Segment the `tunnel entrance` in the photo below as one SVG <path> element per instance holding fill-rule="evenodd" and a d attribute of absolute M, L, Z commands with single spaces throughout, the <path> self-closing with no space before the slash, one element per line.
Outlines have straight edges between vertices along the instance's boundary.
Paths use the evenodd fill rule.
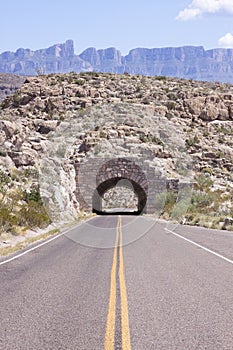
<path fill-rule="evenodd" d="M 98 186 L 93 195 L 93 212 L 98 214 L 105 215 L 120 215 L 118 214 L 127 215 L 138 215 L 143 213 L 145 209 L 146 205 L 147 198 L 146 194 L 139 184 L 133 181 L 123 178 L 113 178 L 103 182 Z M 112 198 L 106 197 L 106 194 L 113 189 Z M 123 197 L 119 197 L 120 194 Z M 114 198 L 115 194 L 116 198 Z"/>
<path fill-rule="evenodd" d="M 148 187 L 146 177 L 138 165 L 131 161 L 126 159 L 117 159 L 109 161 L 101 167 L 97 176 L 96 181 L 97 186 L 93 194 L 92 203 L 92 212 L 103 215 L 120 215 L 118 214 L 127 215 L 138 215 L 146 212 L 147 195 Z"/>
<path fill-rule="evenodd" d="M 134 190 L 132 183 L 129 180 L 125 179 L 120 179 L 114 187 L 107 190 L 102 197 L 102 211 L 107 212 L 121 211 L 124 212 L 137 212 L 138 210 L 138 197 Z"/>

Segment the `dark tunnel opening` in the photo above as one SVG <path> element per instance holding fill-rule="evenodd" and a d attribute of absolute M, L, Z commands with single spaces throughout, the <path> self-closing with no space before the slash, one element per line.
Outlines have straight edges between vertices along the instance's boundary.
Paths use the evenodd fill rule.
<path fill-rule="evenodd" d="M 145 191 L 138 183 L 133 180 L 122 177 L 111 178 L 106 180 L 98 185 L 93 194 L 92 203 L 92 212 L 98 215 L 140 215 L 146 212 L 147 195 Z M 116 188 L 119 187 L 125 188 L 126 191 L 132 190 L 132 196 L 136 194 L 137 200 L 136 208 L 133 210 L 126 207 L 122 205 L 119 209 L 116 204 L 115 208 L 107 209 L 103 207 L 104 196 L 106 192 L 112 189 Z"/>

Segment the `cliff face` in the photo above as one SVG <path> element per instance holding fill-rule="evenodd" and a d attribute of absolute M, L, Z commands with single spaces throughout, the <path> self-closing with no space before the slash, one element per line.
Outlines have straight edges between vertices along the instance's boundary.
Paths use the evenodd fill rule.
<path fill-rule="evenodd" d="M 94 71 L 104 72 L 119 73 L 123 73 L 124 71 L 124 57 L 122 56 L 120 51 L 115 48 L 110 48 L 98 50 L 94 48 L 89 48 L 84 51 L 79 57 L 90 64 L 93 68 Z"/>
<path fill-rule="evenodd" d="M 133 73 L 149 75 L 160 75 L 200 80 L 212 81 L 233 82 L 233 50 L 217 49 L 205 51 L 203 47 L 196 47 L 189 46 L 185 47 L 154 49 L 132 49 L 126 57 L 126 70 Z"/>
<path fill-rule="evenodd" d="M 200 46 L 196 47 L 192 46 L 159 48 L 148 49 L 144 48 L 136 48 L 130 51 L 128 55 L 123 56 L 120 51 L 113 47 L 105 49 L 97 50 L 92 47 L 87 49 L 79 55 L 75 55 L 73 41 L 68 39 L 64 44 L 57 44 L 49 48 L 33 51 L 29 49 L 19 49 L 14 53 L 9 51 L 0 54 L 0 72 L 7 73 L 12 73 L 22 75 L 35 75 L 43 73 L 60 73 L 89 71 L 119 73 L 127 72 L 131 74 L 154 75 L 160 76 L 161 75 L 189 79 L 212 81 L 217 81 L 233 83 L 233 49 L 221 49 L 205 50 Z"/>
<path fill-rule="evenodd" d="M 15 74 L 28 76 L 29 75 L 35 75 L 45 73 L 47 74 L 52 73 L 62 73 L 69 72 L 73 70 L 78 72 L 92 70 L 92 68 L 89 63 L 82 60 L 78 55 L 74 55 L 74 49 L 72 40 L 68 40 L 63 44 L 57 44 L 45 49 L 33 51 L 29 49 L 24 49 L 20 48 L 14 53 L 9 51 L 5 52 L 0 55 L 0 72 L 7 73 L 11 73 Z"/>

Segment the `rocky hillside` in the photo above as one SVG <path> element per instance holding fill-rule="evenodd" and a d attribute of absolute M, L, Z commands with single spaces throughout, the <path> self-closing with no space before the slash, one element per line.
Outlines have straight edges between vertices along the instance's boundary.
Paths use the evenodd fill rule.
<path fill-rule="evenodd" d="M 81 208 L 76 196 L 76 178 L 74 164 L 81 164 L 85 159 L 97 156 L 122 156 L 140 153 L 151 165 L 156 164 L 168 178 L 179 178 L 189 170 L 193 178 L 193 195 L 183 219 L 191 223 L 215 227 L 232 228 L 233 205 L 232 201 L 233 195 L 233 86 L 228 84 L 200 82 L 188 80 L 125 74 L 121 75 L 93 73 L 84 73 L 54 74 L 27 78 L 25 82 L 15 94 L 6 98 L 0 105 L 0 166 L 2 177 L 0 175 L 0 205 L 11 206 L 14 199 L 6 200 L 13 197 L 17 188 L 19 198 L 11 214 L 14 219 L 10 226 L 14 226 L 14 220 L 19 224 L 19 213 L 23 205 L 41 201 L 38 189 L 39 185 L 46 202 L 52 198 L 57 212 L 74 214 Z M 172 207 L 176 201 L 175 196 L 169 193 L 162 194 L 158 201 L 164 200 L 163 217 L 167 218 L 172 215 Z M 183 163 L 176 164 L 178 159 L 184 158 Z M 48 221 L 42 210 L 41 215 Z M 26 226 L 31 224 L 23 222 Z M 9 193 L 8 197 L 3 193 Z"/>
<path fill-rule="evenodd" d="M 132 74 L 138 74 L 154 76 L 158 76 L 162 75 L 166 76 L 207 81 L 217 81 L 233 83 L 233 49 L 218 49 L 206 50 L 202 47 L 187 46 L 181 47 L 153 48 L 154 49 L 140 48 L 136 48 L 130 51 L 127 55 L 123 56 L 120 51 L 113 47 L 105 49 L 98 50 L 92 47 L 87 49 L 77 56 L 74 52 L 73 40 L 68 40 L 63 44 L 56 44 L 51 47 L 34 51 L 21 48 L 14 52 L 7 51 L 0 54 L 0 72 L 11 73 L 28 76 L 44 73 L 48 74 L 53 73 L 67 73 L 72 71 L 77 72 L 87 71 L 106 72 L 121 74 L 125 72 Z"/>
<path fill-rule="evenodd" d="M 25 79 L 25 78 L 21 76 L 17 76 L 12 74 L 7 74 L 3 73 L 1 74 L 0 75 L 0 102 L 4 99 L 5 99 L 7 95 L 14 94 L 20 86 L 24 83 Z"/>

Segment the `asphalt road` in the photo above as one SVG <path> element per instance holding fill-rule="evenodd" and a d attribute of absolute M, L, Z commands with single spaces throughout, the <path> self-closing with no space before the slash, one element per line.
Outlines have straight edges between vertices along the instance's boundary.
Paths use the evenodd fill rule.
<path fill-rule="evenodd" d="M 133 350 L 176 350 L 201 349 L 218 350 L 233 350 L 233 233 L 172 225 L 146 217 L 112 216 L 94 218 L 48 243 L 4 264 L 0 260 L 0 350 L 113 350 L 118 349 Z"/>

